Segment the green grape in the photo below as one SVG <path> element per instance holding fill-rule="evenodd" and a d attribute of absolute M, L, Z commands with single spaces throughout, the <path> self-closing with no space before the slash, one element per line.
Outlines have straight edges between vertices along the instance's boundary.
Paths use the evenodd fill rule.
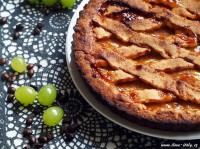
<path fill-rule="evenodd" d="M 76 0 L 61 0 L 61 4 L 65 7 L 67 8 L 71 8 L 74 4 Z"/>
<path fill-rule="evenodd" d="M 37 94 L 36 92 L 32 87 L 28 86 L 22 86 L 18 88 L 17 88 L 15 92 L 15 97 L 18 101 L 26 106 L 30 104 L 34 104 L 33 103 L 36 98 Z"/>
<path fill-rule="evenodd" d="M 41 105 L 48 106 L 52 104 L 56 99 L 57 93 L 56 88 L 55 86 L 51 84 L 47 84 L 47 85 L 42 87 L 38 93 L 38 100 Z"/>
<path fill-rule="evenodd" d="M 45 5 L 48 6 L 52 6 L 56 4 L 56 0 L 42 0 Z"/>
<path fill-rule="evenodd" d="M 43 120 L 46 125 L 50 126 L 54 126 L 58 124 L 59 124 L 62 119 L 64 115 L 64 111 L 59 107 L 54 106 L 56 107 L 51 107 L 45 110 L 43 114 Z"/>
<path fill-rule="evenodd" d="M 26 63 L 24 59 L 25 58 L 19 57 L 14 57 L 11 62 L 11 65 L 12 69 L 16 71 L 17 72 L 21 73 L 25 71 L 26 69 Z"/>

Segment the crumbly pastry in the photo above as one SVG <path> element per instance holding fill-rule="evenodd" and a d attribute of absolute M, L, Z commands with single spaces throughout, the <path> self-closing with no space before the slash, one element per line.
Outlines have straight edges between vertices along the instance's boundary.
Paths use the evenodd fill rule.
<path fill-rule="evenodd" d="M 171 0 L 173 1 L 165 0 L 91 0 L 81 12 L 75 28 L 73 47 L 73 51 L 76 63 L 84 79 L 92 90 L 102 102 L 106 101 L 111 108 L 125 118 L 142 125 L 157 129 L 181 131 L 200 130 L 200 48 L 199 44 L 200 38 L 200 1 L 196 0 Z"/>

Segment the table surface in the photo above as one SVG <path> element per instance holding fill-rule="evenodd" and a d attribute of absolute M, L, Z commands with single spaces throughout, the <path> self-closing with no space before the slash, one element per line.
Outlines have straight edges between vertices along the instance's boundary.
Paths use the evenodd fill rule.
<path fill-rule="evenodd" d="M 97 112 L 85 101 L 77 90 L 69 74 L 65 58 L 65 42 L 67 33 L 67 29 L 71 19 L 78 6 L 82 0 L 78 0 L 72 9 L 61 9 L 55 11 L 51 10 L 49 16 L 44 16 L 43 11 L 45 7 L 41 4 L 32 7 L 26 0 L 0 0 L 0 16 L 8 17 L 8 23 L 4 25 L 0 25 L 0 57 L 5 57 L 9 60 L 6 65 L 0 67 L 0 73 L 6 71 L 10 71 L 10 62 L 13 57 L 18 56 L 24 57 L 27 63 L 35 63 L 35 68 L 34 66 L 35 74 L 31 79 L 24 73 L 17 76 L 17 80 L 13 82 L 11 86 L 16 87 L 33 84 L 40 87 L 48 83 L 55 84 L 60 91 L 68 96 L 67 102 L 61 105 L 64 110 L 66 115 L 72 115 L 74 123 L 78 123 L 80 127 L 78 131 L 75 132 L 75 136 L 73 140 L 69 142 L 65 140 L 63 136 L 59 134 L 59 126 L 50 128 L 45 126 L 42 121 L 42 115 L 37 115 L 34 119 L 33 125 L 29 126 L 33 131 L 34 135 L 38 136 L 48 131 L 53 131 L 55 138 L 51 141 L 43 146 L 44 149 L 51 148 L 56 148 L 60 149 L 65 148 L 110 148 L 108 149 L 117 148 L 139 148 L 143 149 L 146 148 L 157 149 L 166 144 L 172 147 L 176 146 L 180 146 L 180 148 L 192 148 L 191 145 L 200 147 L 200 140 L 181 141 L 169 140 L 156 138 L 136 133 L 121 127 L 105 118 Z M 33 113 L 31 111 L 37 103 L 31 106 L 25 107 L 16 102 L 10 103 L 6 102 L 7 98 L 7 88 L 10 84 L 8 82 L 0 80 L 0 98 L 1 102 L 0 107 L 0 148 L 10 149 L 23 148 L 28 143 L 28 139 L 22 136 L 22 130 L 26 127 L 25 122 L 27 118 Z M 21 36 L 18 40 L 13 40 L 12 36 L 17 23 L 23 23 L 26 27 L 20 32 Z M 33 36 L 32 33 L 34 26 L 39 22 L 44 22 L 44 27 L 39 36 Z"/>

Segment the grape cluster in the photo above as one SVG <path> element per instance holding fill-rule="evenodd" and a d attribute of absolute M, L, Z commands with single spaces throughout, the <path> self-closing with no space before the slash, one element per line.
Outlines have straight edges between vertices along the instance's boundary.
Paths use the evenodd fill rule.
<path fill-rule="evenodd" d="M 33 87 L 29 86 L 22 86 L 16 89 L 14 93 L 14 95 L 17 101 L 18 101 L 25 106 L 30 105 L 28 104 L 33 104 L 37 97 L 40 104 L 40 105 L 45 106 L 50 106 L 55 102 L 57 95 L 57 90 L 55 86 L 51 84 L 47 84 L 40 89 L 38 93 L 36 91 Z M 46 125 L 50 126 L 54 126 L 58 124 L 62 120 L 64 113 L 62 109 L 58 107 L 51 107 L 47 109 L 46 109 L 43 115 L 43 120 Z M 23 57 L 15 56 L 11 61 L 11 66 L 13 70 L 19 73 L 26 71 L 27 67 L 29 70 L 30 66 L 31 68 L 34 66 L 28 65 L 28 67 Z M 6 60 L 1 59 L 2 63 Z"/>
<path fill-rule="evenodd" d="M 55 102 L 57 94 L 56 88 L 55 86 L 51 84 L 46 84 L 48 85 L 43 86 L 38 93 L 38 99 L 39 103 L 43 106 L 49 106 L 54 102 Z M 26 106 L 30 104 L 33 104 L 34 100 L 35 101 L 37 94 L 33 87 L 27 86 L 22 86 L 18 88 L 15 92 L 15 96 L 17 100 L 21 103 Z"/>
<path fill-rule="evenodd" d="M 32 4 L 39 4 L 40 2 L 41 1 L 42 1 L 43 4 L 49 7 L 54 6 L 56 4 L 57 0 L 31 0 L 27 0 Z M 60 2 L 64 8 L 71 8 L 74 4 L 76 0 L 60 0 Z"/>
<path fill-rule="evenodd" d="M 38 93 L 38 100 L 41 105 L 46 106 L 50 106 L 56 99 L 57 93 L 56 88 L 55 86 L 51 84 L 47 84 L 47 85 L 42 87 Z M 26 86 L 22 86 L 18 88 L 15 93 L 15 96 L 18 101 L 25 105 L 32 104 L 36 98 L 37 93 L 36 92 L 32 87 Z M 12 69 L 16 71 L 17 72 L 21 73 L 25 71 L 26 71 L 27 66 L 25 61 L 23 57 L 15 56 L 11 61 L 11 65 Z"/>
<path fill-rule="evenodd" d="M 15 94 L 15 98 L 21 103 L 25 106 L 30 105 L 28 104 L 33 104 L 37 97 L 38 96 L 38 100 L 41 105 L 45 106 L 49 106 L 54 102 L 55 102 L 57 95 L 56 87 L 55 86 L 51 84 L 46 84 L 48 85 L 43 86 L 38 93 L 38 95 L 37 96 L 37 92 L 32 87 L 28 86 L 22 86 L 16 89 Z M 62 119 L 64 114 L 63 110 L 59 107 L 53 106 L 55 107 L 49 107 L 48 110 L 47 108 L 43 114 L 43 120 L 46 125 L 50 126 L 54 126 L 58 124 Z"/>

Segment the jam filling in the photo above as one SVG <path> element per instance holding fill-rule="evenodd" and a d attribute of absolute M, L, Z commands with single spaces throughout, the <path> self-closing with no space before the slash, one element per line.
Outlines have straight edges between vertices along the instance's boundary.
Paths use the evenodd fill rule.
<path fill-rule="evenodd" d="M 132 99 L 137 95 L 133 92 L 136 90 L 155 89 L 152 86 L 139 80 L 136 76 L 129 76 L 126 74 L 123 75 L 124 72 L 120 72 L 113 68 L 104 60 L 100 60 L 95 62 L 95 69 L 101 77 L 101 78 L 110 83 L 118 87 L 119 92 L 128 94 Z M 150 31 L 141 31 L 144 33 L 152 35 L 164 40 L 173 40 L 173 44 L 174 44 L 178 47 L 182 47 L 198 54 L 200 53 L 200 46 L 198 43 L 198 39 L 196 35 L 186 31 L 182 32 L 181 28 L 175 26 L 171 27 L 165 23 L 159 28 L 154 29 Z M 113 19 L 123 23 L 128 27 L 126 28 L 131 28 L 129 23 L 133 21 L 138 21 L 148 19 L 152 16 L 141 13 L 137 10 L 134 10 L 125 4 L 113 2 L 115 1 L 105 1 L 99 9 L 99 14 L 105 17 Z M 165 95 L 160 103 L 157 101 L 152 99 L 149 103 L 143 103 L 149 110 L 154 110 L 158 108 L 183 110 L 200 109 L 200 105 L 189 101 L 185 101 L 177 98 L 172 94 L 168 92 L 164 91 Z M 179 71 L 171 72 L 166 72 L 175 78 L 185 82 L 190 85 L 195 86 L 200 86 L 200 70 L 196 66 L 192 69 L 188 69 Z M 132 43 L 125 43 L 118 39 L 113 36 L 109 37 L 111 38 L 98 40 L 96 41 L 103 47 L 110 49 L 120 48 L 126 46 L 128 47 L 132 45 Z M 155 52 L 150 48 L 150 52 L 143 56 L 134 59 L 139 65 L 140 63 L 145 64 L 155 63 L 164 58 L 161 55 Z M 150 0 L 144 0 L 150 3 L 157 5 L 162 6 L 164 5 L 168 10 L 168 6 L 172 8 L 177 7 L 181 4 L 179 0 L 164 0 L 162 4 L 158 4 L 158 1 Z M 154 20 L 155 22 L 160 20 L 152 19 L 152 23 Z M 147 47 L 146 45 L 142 47 Z M 168 101 L 172 99 L 172 101 Z"/>
<path fill-rule="evenodd" d="M 118 21 L 123 22 L 127 22 L 134 21 L 143 20 L 144 18 L 144 17 L 137 14 L 129 10 L 127 10 L 117 13 L 113 13 L 109 15 L 106 16 L 109 18 L 111 18 Z"/>

